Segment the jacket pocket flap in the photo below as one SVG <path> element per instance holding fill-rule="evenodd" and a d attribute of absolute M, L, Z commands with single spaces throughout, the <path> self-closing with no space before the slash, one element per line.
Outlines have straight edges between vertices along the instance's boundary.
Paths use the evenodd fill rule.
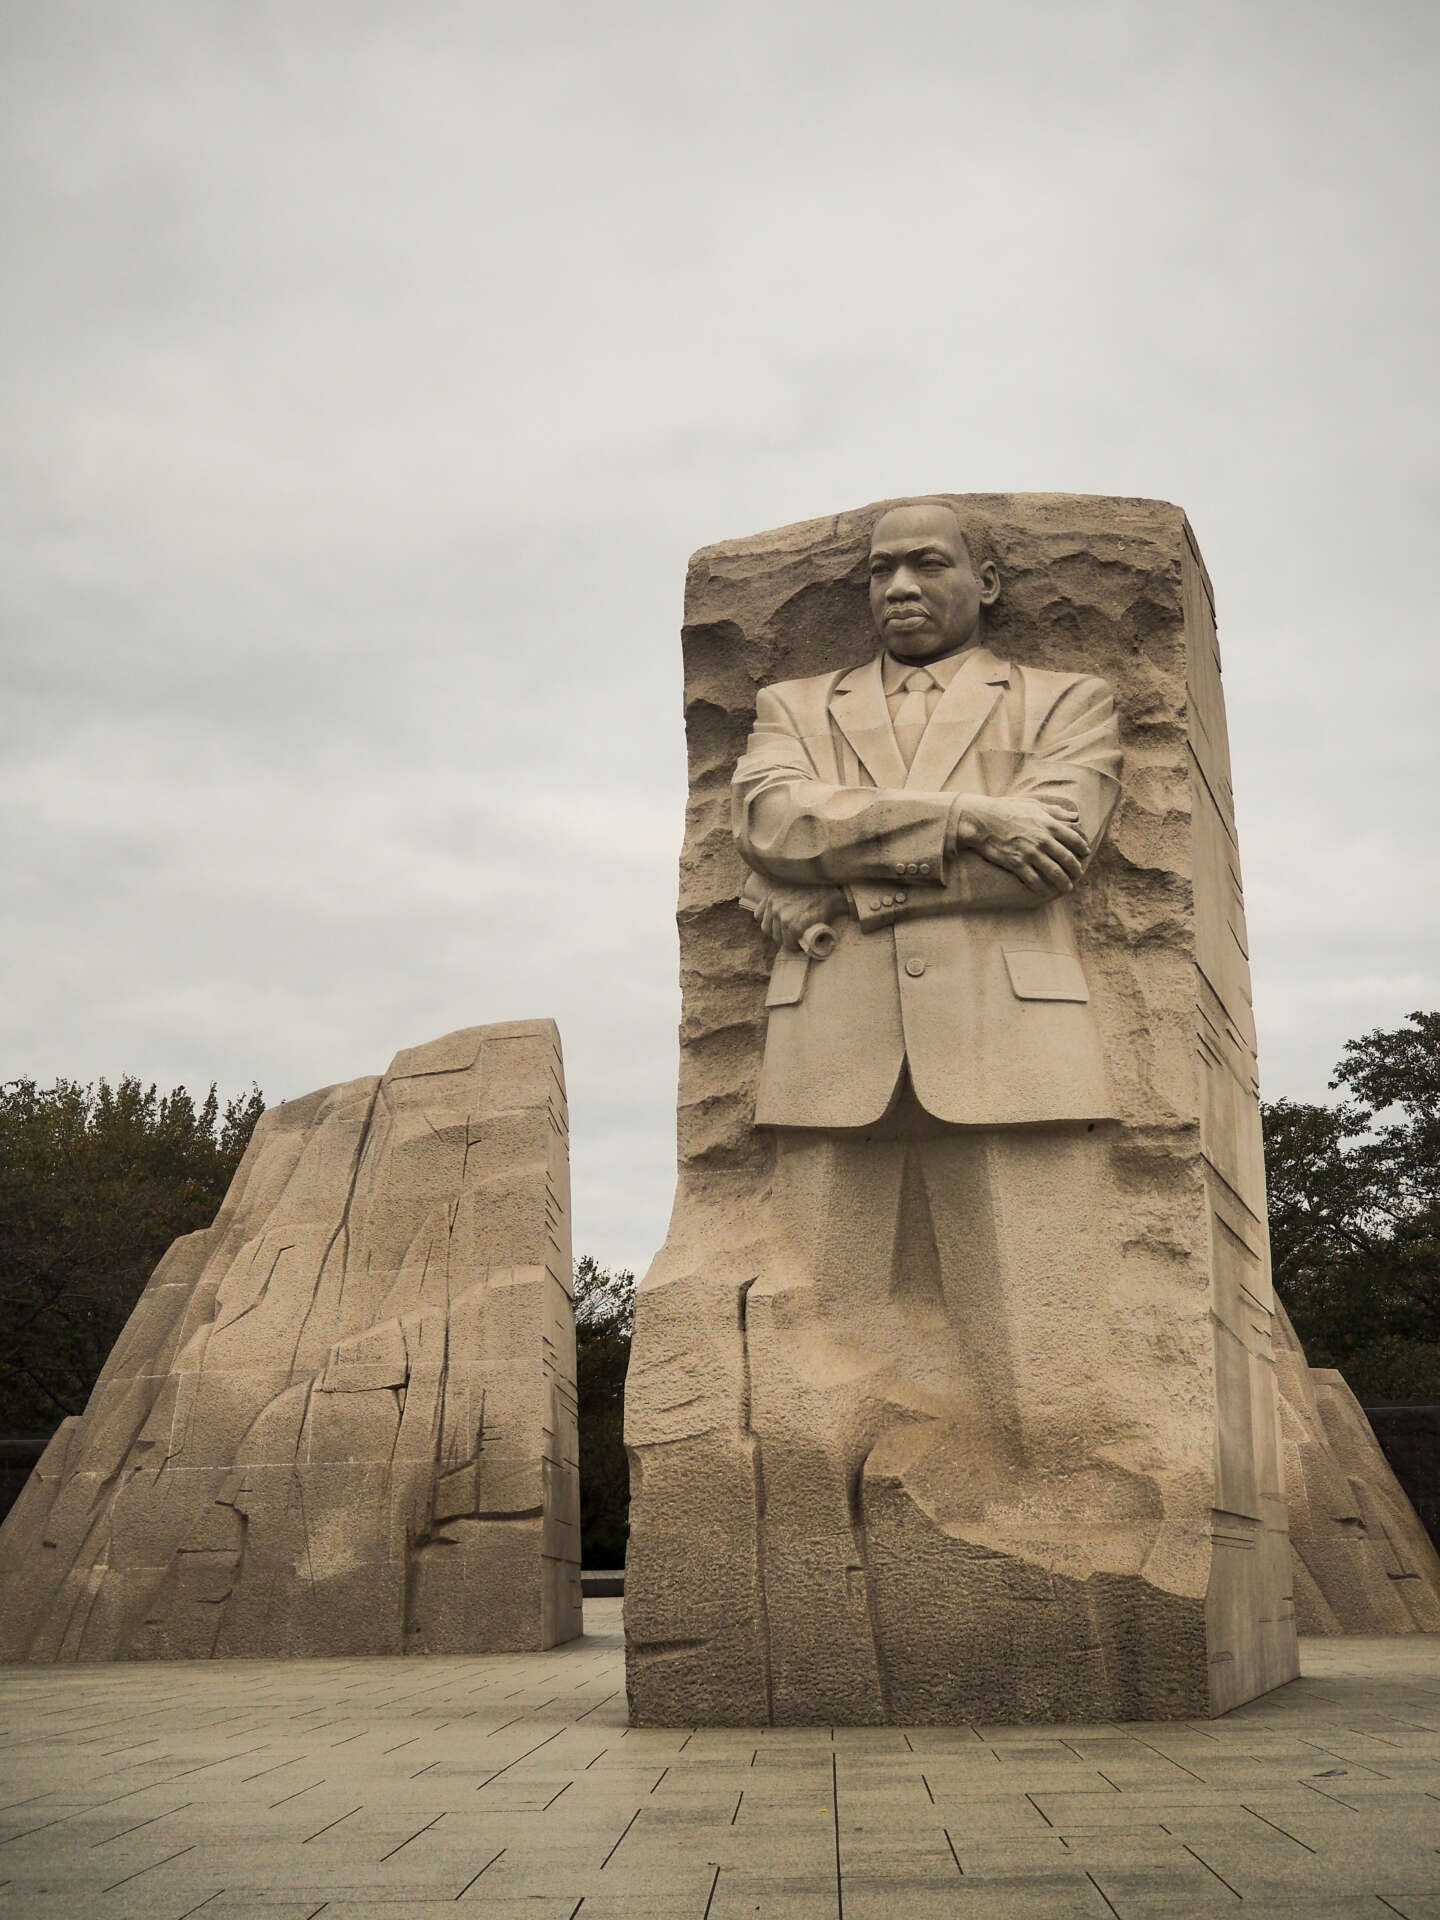
<path fill-rule="evenodd" d="M 764 1004 L 769 1008 L 793 1005 L 799 1003 L 803 995 L 810 962 L 809 957 L 803 952 L 782 948 L 775 960 Z"/>
<path fill-rule="evenodd" d="M 1025 1000 L 1088 1002 L 1090 996 L 1084 974 L 1077 958 L 1066 952 L 1019 949 L 1007 946 L 1002 950 L 1015 997 Z"/>

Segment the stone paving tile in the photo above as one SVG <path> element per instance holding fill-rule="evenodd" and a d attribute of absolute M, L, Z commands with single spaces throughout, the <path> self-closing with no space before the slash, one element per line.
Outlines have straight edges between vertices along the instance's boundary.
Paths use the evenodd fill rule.
<path fill-rule="evenodd" d="M 590 1602 L 586 1639 L 547 1655 L 398 1661 L 259 1662 L 0 1671 L 0 1920 L 315 1920 L 392 1920 L 458 1911 L 527 1920 L 1001 1920 L 1011 1915 L 1113 1920 L 1177 1920 L 1231 1910 L 1329 1920 L 1440 1920 L 1440 1638 L 1306 1642 L 1304 1680 L 1217 1722 L 1105 1726 L 872 1729 L 628 1729 L 617 1602 Z"/>
<path fill-rule="evenodd" d="M 901 1895 L 885 1885 L 867 1884 L 845 1895 L 844 1920 L 924 1920 L 1042 1920 L 1112 1920 L 1112 1911 L 1092 1881 L 1082 1873 L 1062 1870 L 969 1878 L 950 1893 L 931 1888 L 905 1887 Z"/>

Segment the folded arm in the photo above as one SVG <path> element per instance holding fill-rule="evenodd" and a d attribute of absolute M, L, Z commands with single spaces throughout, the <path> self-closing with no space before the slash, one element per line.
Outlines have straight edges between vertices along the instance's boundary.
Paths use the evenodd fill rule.
<path fill-rule="evenodd" d="M 890 888 L 857 886 L 845 890 L 849 906 L 864 932 L 871 932 L 900 920 L 928 915 L 980 911 L 1032 911 L 1055 897 L 1055 892 L 1029 884 L 974 853 L 962 854 L 954 862 L 944 887 L 912 891 L 908 885 Z"/>
<path fill-rule="evenodd" d="M 940 882 L 943 878 L 953 796 L 832 784 L 818 780 L 802 739 L 785 724 L 783 710 L 767 688 L 758 695 L 756 726 L 732 779 L 732 821 L 736 841 L 747 863 L 765 878 L 791 885 L 843 885 L 908 875 Z"/>
<path fill-rule="evenodd" d="M 893 890 L 888 904 L 883 890 L 850 888 L 851 905 L 865 931 L 919 914 L 1032 909 L 1072 889 L 1099 850 L 1120 795 L 1121 755 L 1113 696 L 1105 682 L 1089 676 L 1066 685 L 1039 724 L 1028 748 L 1016 754 L 1016 768 L 1003 796 L 962 796 L 955 858 L 948 863 L 943 884 L 937 888 Z M 1033 829 L 1037 813 L 1049 820 L 1048 838 Z"/>
<path fill-rule="evenodd" d="M 865 931 L 922 913 L 1034 909 L 1071 888 L 1101 842 L 1119 793 L 1120 755 L 1112 694 L 1103 681 L 1090 677 L 1064 685 L 1021 752 L 1004 796 L 933 794 L 835 785 L 818 779 L 803 740 L 768 689 L 758 695 L 756 727 L 731 783 L 736 843 L 758 879 L 747 883 L 746 900 L 771 936 L 794 945 L 796 928 L 835 918 L 849 905 Z"/>

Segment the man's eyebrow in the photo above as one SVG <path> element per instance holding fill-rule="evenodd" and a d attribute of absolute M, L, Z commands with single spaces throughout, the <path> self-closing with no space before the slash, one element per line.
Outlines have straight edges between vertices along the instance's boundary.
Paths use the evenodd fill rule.
<path fill-rule="evenodd" d="M 870 560 L 903 558 L 922 559 L 933 556 L 951 561 L 955 556 L 943 546 L 935 543 L 929 543 L 913 548 L 879 546 L 871 549 Z"/>

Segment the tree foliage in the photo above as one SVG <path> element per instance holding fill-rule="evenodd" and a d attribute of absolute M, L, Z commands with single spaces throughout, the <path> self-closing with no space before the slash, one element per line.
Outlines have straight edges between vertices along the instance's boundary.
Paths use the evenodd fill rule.
<path fill-rule="evenodd" d="M 48 1431 L 64 1416 L 82 1410 L 101 1367 L 158 1261 L 176 1236 L 211 1224 L 265 1105 L 258 1087 L 221 1107 L 214 1084 L 199 1106 L 183 1086 L 165 1095 L 127 1075 L 113 1087 L 103 1078 L 92 1086 L 62 1079 L 44 1089 L 28 1078 L 0 1084 L 0 1321 L 7 1333 L 0 1359 L 0 1423 L 12 1431 Z"/>
<path fill-rule="evenodd" d="M 1312 1364 L 1340 1367 L 1361 1400 L 1440 1400 L 1440 1012 L 1414 1013 L 1396 1030 L 1377 1029 L 1347 1043 L 1330 1084 L 1343 1097 L 1331 1106 L 1279 1100 L 1262 1108 L 1266 1147 L 1270 1230 L 1275 1279 Z"/>
<path fill-rule="evenodd" d="M 591 1255 L 584 1255 L 575 1263 L 574 1276 L 580 1447 L 581 1560 L 586 1567 L 623 1568 L 628 1540 L 629 1474 L 623 1439 L 623 1396 L 633 1328 L 635 1279 L 630 1270 L 611 1271 L 601 1267 Z"/>

